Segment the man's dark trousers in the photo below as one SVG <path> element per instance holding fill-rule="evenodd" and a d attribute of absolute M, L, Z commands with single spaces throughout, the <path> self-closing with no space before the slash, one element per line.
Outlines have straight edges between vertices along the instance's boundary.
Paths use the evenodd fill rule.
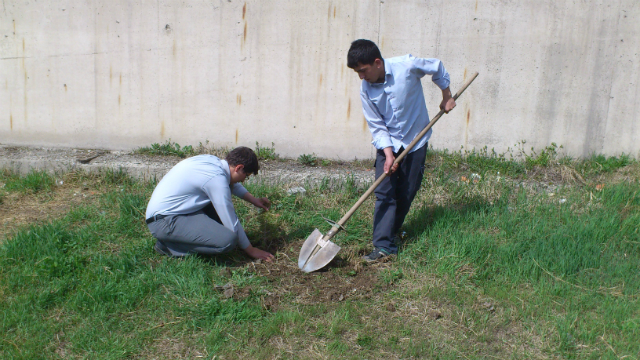
<path fill-rule="evenodd" d="M 394 238 L 402 225 L 416 194 L 420 187 L 424 172 L 425 161 L 428 144 L 407 155 L 399 165 L 398 170 L 383 180 L 375 190 L 376 200 L 374 214 L 373 237 L 373 245 L 394 254 L 398 251 Z M 375 163 L 376 179 L 383 174 L 386 157 L 383 150 L 378 150 Z M 402 147 L 398 154 L 393 153 L 396 158 L 403 151 Z"/>

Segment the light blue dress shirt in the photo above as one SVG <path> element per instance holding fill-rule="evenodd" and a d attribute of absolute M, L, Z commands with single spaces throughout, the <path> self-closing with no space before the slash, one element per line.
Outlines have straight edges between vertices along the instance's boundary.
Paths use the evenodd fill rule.
<path fill-rule="evenodd" d="M 361 90 L 361 99 L 365 118 L 373 137 L 372 143 L 378 150 L 392 146 L 395 153 L 402 147 L 406 148 L 413 140 L 430 122 L 420 79 L 427 74 L 432 76 L 432 81 L 442 90 L 446 89 L 450 83 L 449 75 L 440 60 L 434 59 L 417 58 L 409 54 L 404 56 L 384 59 L 385 73 L 385 83 L 370 83 L 365 80 L 362 81 Z M 416 151 L 426 144 L 433 132 L 429 130 L 410 152 Z"/>
<path fill-rule="evenodd" d="M 210 203 L 212 203 L 223 225 L 237 234 L 240 248 L 245 249 L 251 244 L 235 212 L 231 197 L 232 194 L 242 199 L 248 191 L 239 183 L 230 184 L 230 171 L 228 162 L 211 155 L 199 155 L 181 161 L 177 164 L 163 177 L 154 190 L 146 210 L 146 219 L 156 215 L 179 215 L 190 214 L 202 209 Z"/>

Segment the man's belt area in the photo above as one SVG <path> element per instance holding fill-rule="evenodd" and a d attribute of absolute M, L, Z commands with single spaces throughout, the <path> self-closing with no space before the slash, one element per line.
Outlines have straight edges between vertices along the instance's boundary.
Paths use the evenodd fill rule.
<path fill-rule="evenodd" d="M 147 219 L 146 220 L 146 224 L 149 224 L 154 222 L 155 221 L 160 220 L 170 215 L 164 215 L 158 214 L 160 215 L 155 215 Z"/>

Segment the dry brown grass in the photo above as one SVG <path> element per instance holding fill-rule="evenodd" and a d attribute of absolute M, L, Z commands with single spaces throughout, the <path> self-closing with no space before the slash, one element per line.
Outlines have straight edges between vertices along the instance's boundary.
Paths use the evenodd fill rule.
<path fill-rule="evenodd" d="M 64 216 L 72 208 L 97 202 L 99 197 L 104 191 L 104 187 L 94 179 L 74 173 L 68 173 L 57 177 L 55 187 L 50 191 L 33 194 L 14 192 L 7 193 L 0 205 L 0 241 L 10 236 L 17 230 L 24 226 L 37 224 Z"/>

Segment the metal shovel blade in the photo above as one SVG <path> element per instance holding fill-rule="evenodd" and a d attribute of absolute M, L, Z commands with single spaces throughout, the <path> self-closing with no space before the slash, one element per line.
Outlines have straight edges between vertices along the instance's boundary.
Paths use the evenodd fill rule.
<path fill-rule="evenodd" d="M 305 241 L 300 251 L 298 262 L 298 265 L 301 270 L 308 273 L 319 269 L 327 265 L 336 255 L 339 251 L 340 247 L 329 240 L 324 240 L 321 232 L 316 228 Z"/>

